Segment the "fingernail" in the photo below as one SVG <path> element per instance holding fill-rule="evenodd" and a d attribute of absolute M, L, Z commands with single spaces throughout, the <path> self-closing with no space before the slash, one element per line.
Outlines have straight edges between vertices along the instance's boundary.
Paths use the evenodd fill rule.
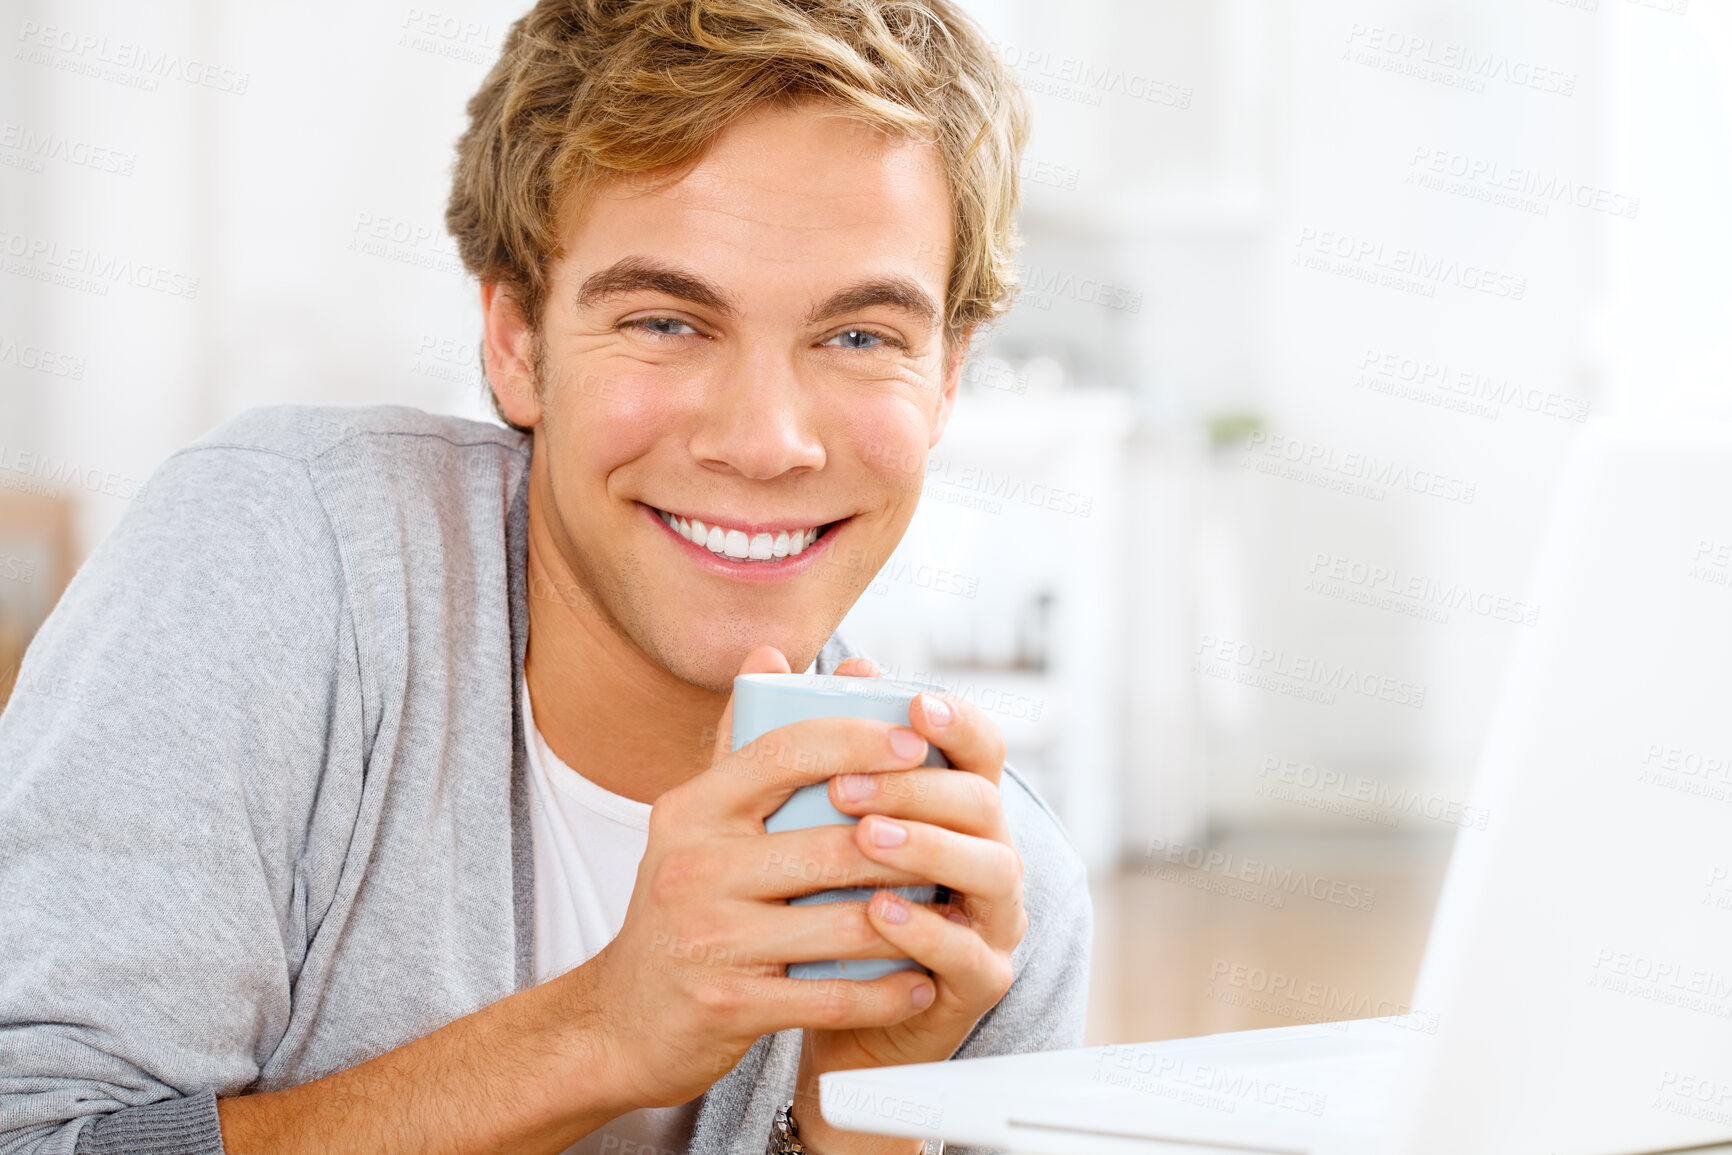
<path fill-rule="evenodd" d="M 891 895 L 886 895 L 881 904 L 882 916 L 886 922 L 898 925 L 906 923 L 909 918 L 909 912 L 905 903 L 899 896 Z"/>
<path fill-rule="evenodd" d="M 897 758 L 910 759 L 923 756 L 926 750 L 926 741 L 913 730 L 905 727 L 898 727 L 890 730 L 890 743 Z"/>
<path fill-rule="evenodd" d="M 840 789 L 844 799 L 855 802 L 863 800 L 874 791 L 875 785 L 870 775 L 860 774 L 845 774 L 840 777 Z"/>
<path fill-rule="evenodd" d="M 897 847 L 907 840 L 907 829 L 895 821 L 878 817 L 872 823 L 871 837 L 874 845 L 881 848 Z"/>
<path fill-rule="evenodd" d="M 928 694 L 920 695 L 922 708 L 929 723 L 936 727 L 942 727 L 947 725 L 952 721 L 953 712 L 948 703 L 941 699 Z"/>
<path fill-rule="evenodd" d="M 920 984 L 911 991 L 911 1001 L 916 1010 L 923 1010 L 933 1003 L 935 996 L 935 988 L 930 984 Z"/>

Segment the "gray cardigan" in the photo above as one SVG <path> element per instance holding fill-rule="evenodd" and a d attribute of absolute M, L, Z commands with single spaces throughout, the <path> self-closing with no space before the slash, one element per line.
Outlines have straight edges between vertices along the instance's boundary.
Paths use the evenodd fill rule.
<path fill-rule="evenodd" d="M 0 723 L 0 1155 L 222 1155 L 215 1096 L 296 1086 L 393 1049 L 531 984 L 533 872 L 518 683 L 527 634 L 525 574 L 529 438 L 504 428 L 402 408 L 277 407 L 246 412 L 167 459 L 88 561 L 31 645 Z M 963 1057 L 1081 1045 L 1092 916 L 1081 860 L 1040 798 L 1007 767 L 1003 800 L 1024 865 L 1029 930 L 1014 956 L 1015 985 L 958 1050 Z M 692 1150 L 759 1155 L 777 1105 L 791 1097 L 801 1036 L 787 1031 L 765 1036 L 704 1096 Z M 833 638 L 819 662 L 825 673 L 848 652 Z"/>

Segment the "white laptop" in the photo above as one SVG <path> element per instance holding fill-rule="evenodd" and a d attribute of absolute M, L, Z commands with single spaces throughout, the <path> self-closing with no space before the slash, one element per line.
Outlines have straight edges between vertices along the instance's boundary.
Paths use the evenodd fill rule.
<path fill-rule="evenodd" d="M 1585 428 L 1564 472 L 1535 575 L 1539 622 L 1518 641 L 1475 781 L 1473 804 L 1490 812 L 1485 830 L 1463 829 L 1457 838 L 1409 1017 L 1228 1033 L 1199 1038 L 826 1074 L 821 1081 L 822 1113 L 838 1127 L 1035 1155 L 1134 1153 L 1330 1155 L 1625 1155 L 1732 1147 L 1732 427 L 1642 428 L 1600 425 Z"/>

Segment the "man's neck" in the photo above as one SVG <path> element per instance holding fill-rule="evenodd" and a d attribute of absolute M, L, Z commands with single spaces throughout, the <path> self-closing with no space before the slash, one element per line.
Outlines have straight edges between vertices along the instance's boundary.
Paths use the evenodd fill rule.
<path fill-rule="evenodd" d="M 539 515 L 532 481 L 527 566 L 529 633 L 524 667 L 536 724 L 549 748 L 574 771 L 609 791 L 647 804 L 708 767 L 725 696 L 684 681 L 659 666 L 619 632 L 583 590 L 556 546 L 548 520 Z"/>

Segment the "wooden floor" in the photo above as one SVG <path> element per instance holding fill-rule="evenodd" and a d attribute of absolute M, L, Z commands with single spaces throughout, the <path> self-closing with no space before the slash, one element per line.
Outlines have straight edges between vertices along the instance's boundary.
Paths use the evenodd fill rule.
<path fill-rule="evenodd" d="M 1450 848 L 1444 838 L 1349 835 L 1229 838 L 1190 854 L 1190 866 L 1180 856 L 1131 864 L 1092 887 L 1096 922 L 1087 1042 L 1091 1045 L 1184 1037 L 1224 1031 L 1426 1011 L 1409 1005 Z"/>

